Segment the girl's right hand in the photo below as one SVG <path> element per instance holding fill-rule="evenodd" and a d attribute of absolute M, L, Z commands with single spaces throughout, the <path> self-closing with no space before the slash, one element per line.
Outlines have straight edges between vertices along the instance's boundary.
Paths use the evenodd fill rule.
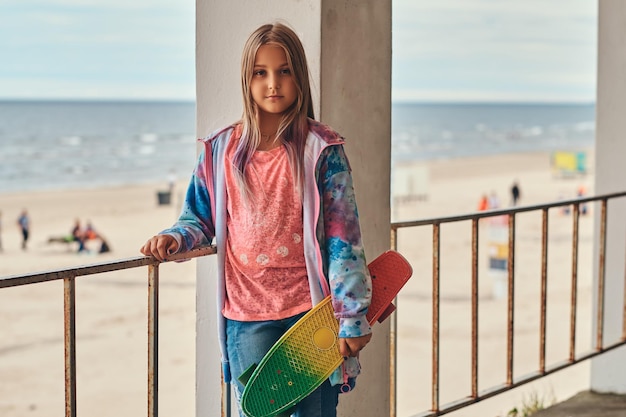
<path fill-rule="evenodd" d="M 179 245 L 175 238 L 170 235 L 165 234 L 161 235 L 157 235 L 149 239 L 140 250 L 142 254 L 153 257 L 162 262 L 170 255 L 177 252 Z"/>

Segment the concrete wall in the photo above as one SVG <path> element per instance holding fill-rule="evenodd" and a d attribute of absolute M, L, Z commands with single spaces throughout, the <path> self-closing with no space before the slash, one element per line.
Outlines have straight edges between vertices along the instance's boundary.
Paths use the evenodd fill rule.
<path fill-rule="evenodd" d="M 626 2 L 619 0 L 599 0 L 598 70 L 597 97 L 596 175 L 595 184 L 595 194 L 625 191 L 626 187 L 626 166 L 624 160 L 626 150 Z M 608 345 L 621 340 L 622 328 L 624 290 L 626 243 L 626 201 L 622 200 L 608 205 L 606 269 L 604 344 Z M 626 348 L 621 348 L 592 360 L 591 373 L 591 389 L 603 392 L 626 393 Z M 596 230 L 599 230 L 599 218 L 596 212 Z M 597 290 L 593 298 L 597 301 Z M 595 340 L 595 326 L 592 340 Z M 593 271 L 598 270 L 597 262 Z M 596 240 L 600 237 L 596 231 Z M 599 251 L 596 247 L 596 259 Z M 594 283 L 597 283 L 597 271 Z"/>
<path fill-rule="evenodd" d="M 263 23 L 281 20 L 293 27 L 302 39 L 309 62 L 316 113 L 321 121 L 330 124 L 347 138 L 347 151 L 353 170 L 367 255 L 370 260 L 389 247 L 390 214 L 389 203 L 391 112 L 391 0 L 342 1 L 338 0 L 237 0 L 226 2 L 215 0 L 197 0 L 197 46 L 196 59 L 197 101 L 197 133 L 199 137 L 238 119 L 241 115 L 240 68 L 241 51 L 247 35 Z M 216 342 L 215 313 L 214 259 L 199 261 L 197 281 L 197 375 L 196 415 L 201 416 L 220 416 L 220 390 L 219 348 Z M 376 326 L 374 340 L 362 354 L 363 374 L 359 379 L 357 391 L 341 396 L 340 407 L 342 417 L 389 416 L 389 323 Z"/>

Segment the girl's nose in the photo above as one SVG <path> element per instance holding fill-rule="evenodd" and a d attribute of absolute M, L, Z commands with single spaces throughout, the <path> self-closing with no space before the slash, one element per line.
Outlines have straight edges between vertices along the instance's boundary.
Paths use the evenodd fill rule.
<path fill-rule="evenodd" d="M 276 90 L 280 88 L 280 86 L 279 77 L 275 76 L 270 76 L 268 80 L 268 88 L 271 90 Z"/>

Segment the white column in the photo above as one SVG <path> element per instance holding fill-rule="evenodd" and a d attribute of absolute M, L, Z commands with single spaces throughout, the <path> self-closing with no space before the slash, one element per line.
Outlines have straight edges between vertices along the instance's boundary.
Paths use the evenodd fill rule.
<path fill-rule="evenodd" d="M 597 112 L 596 159 L 595 193 L 599 194 L 626 191 L 626 165 L 623 160 L 626 153 L 626 128 L 624 115 L 626 115 L 626 2 L 619 0 L 599 0 L 599 9 Z M 612 344 L 620 340 L 622 332 L 626 247 L 626 201 L 622 199 L 609 204 L 608 208 L 605 297 L 604 318 L 604 345 Z M 626 348 L 621 348 L 591 360 L 591 390 L 603 392 L 626 393 Z M 599 210 L 596 210 L 596 242 L 599 236 Z M 595 283 L 597 284 L 598 266 L 597 261 L 594 266 L 595 270 Z M 593 339 L 595 342 L 596 329 L 594 325 Z M 597 301 L 597 289 L 593 298 Z M 596 260 L 598 253 L 598 248 L 596 243 Z"/>
<path fill-rule="evenodd" d="M 305 0 L 294 2 L 279 0 L 236 0 L 227 2 L 216 0 L 197 0 L 196 59 L 197 103 L 197 133 L 199 138 L 241 117 L 240 61 L 243 45 L 249 34 L 261 24 L 281 20 L 293 27 L 300 37 L 306 50 L 310 70 L 316 116 L 323 122 L 329 124 L 347 138 L 347 151 L 353 171 L 367 255 L 370 260 L 389 247 L 390 215 L 389 198 L 391 122 L 391 0 L 342 1 L 338 0 Z M 219 416 L 220 380 L 219 347 L 216 341 L 214 258 L 199 262 L 197 282 L 197 353 L 196 416 Z M 340 397 L 340 413 L 343 417 L 372 416 L 389 416 L 389 323 L 376 326 L 374 339 L 363 354 L 363 372 L 355 392 Z"/>

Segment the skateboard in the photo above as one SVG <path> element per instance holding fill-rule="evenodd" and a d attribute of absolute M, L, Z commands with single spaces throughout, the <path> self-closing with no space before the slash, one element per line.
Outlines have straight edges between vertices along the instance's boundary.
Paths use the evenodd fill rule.
<path fill-rule="evenodd" d="M 289 416 L 293 407 L 317 388 L 340 366 L 344 359 L 339 352 L 338 343 L 339 323 L 335 317 L 330 295 L 299 319 L 274 345 L 257 365 L 253 364 L 238 379 L 245 386 L 240 403 L 243 411 L 250 417 L 278 417 Z M 383 321 L 396 309 L 392 302 L 400 290 L 412 275 L 412 268 L 403 256 L 394 251 L 386 251 L 368 265 L 372 281 L 372 300 L 366 317 L 370 324 Z"/>

